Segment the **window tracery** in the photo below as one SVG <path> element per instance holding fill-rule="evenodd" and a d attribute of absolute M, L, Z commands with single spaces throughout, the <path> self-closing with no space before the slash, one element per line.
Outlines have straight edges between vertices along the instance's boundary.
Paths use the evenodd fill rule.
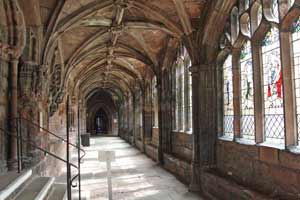
<path fill-rule="evenodd" d="M 285 145 L 296 145 L 300 143 L 299 134 L 300 136 L 300 26 L 299 17 L 291 24 L 291 30 L 292 40 L 290 41 L 281 37 L 281 23 L 285 26 L 292 21 L 291 18 L 295 17 L 294 13 L 299 13 L 295 7 L 293 0 L 283 1 L 272 0 L 252 1 L 241 0 L 237 3 L 238 7 L 233 7 L 229 19 L 224 28 L 224 33 L 220 41 L 220 59 L 224 58 L 224 55 L 229 55 L 222 65 L 223 77 L 223 136 L 225 136 L 249 139 L 258 143 L 263 143 L 282 146 Z M 286 110 L 287 103 L 284 94 L 284 84 L 289 84 L 289 89 L 295 86 L 294 101 L 289 99 L 289 103 L 295 102 L 296 105 L 297 123 L 286 122 L 286 114 L 290 119 L 293 115 Z M 285 129 L 291 130 L 298 125 L 298 133 L 287 133 Z M 291 47 L 291 53 L 281 52 L 282 48 Z M 294 66 L 289 66 L 285 59 L 290 59 L 293 58 Z M 232 49 L 240 49 L 240 55 L 232 53 Z M 293 85 L 283 81 L 295 78 Z M 285 67 L 289 68 L 292 74 L 284 74 Z M 264 35 L 266 27 L 270 27 L 269 31 Z M 297 134 L 297 142 L 292 138 Z M 238 97 L 239 101 L 232 100 Z M 285 46 L 280 45 L 285 41 Z M 256 123 L 258 119 L 258 129 Z M 294 12 L 290 15 L 288 12 Z M 239 64 L 235 61 L 239 60 Z M 236 110 L 238 107 L 240 111 Z"/>
<path fill-rule="evenodd" d="M 191 65 L 191 61 L 187 51 L 184 46 L 181 45 L 178 52 L 177 57 L 176 64 L 175 62 L 176 78 L 176 84 L 175 82 L 176 88 L 176 123 L 177 127 L 175 128 L 179 131 L 181 131 L 191 133 L 192 129 L 192 86 L 191 73 L 189 72 L 189 68 Z"/>

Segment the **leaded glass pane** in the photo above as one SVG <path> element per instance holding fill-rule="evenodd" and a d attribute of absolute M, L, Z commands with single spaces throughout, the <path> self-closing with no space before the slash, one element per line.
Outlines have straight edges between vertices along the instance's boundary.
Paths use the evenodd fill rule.
<path fill-rule="evenodd" d="M 241 66 L 241 121 L 241 136 L 242 138 L 254 140 L 255 139 L 254 110 L 254 97 L 253 76 L 253 70 L 252 59 L 251 44 L 249 40 L 244 46 L 241 52 L 240 62 Z"/>
<path fill-rule="evenodd" d="M 224 113 L 223 126 L 224 136 L 227 136 L 233 138 L 233 123 L 234 119 L 233 104 L 233 94 L 232 69 L 232 57 L 233 56 L 229 55 L 225 62 L 223 66 L 224 88 L 223 90 L 224 94 Z"/>
<path fill-rule="evenodd" d="M 298 134 L 298 144 L 300 144 L 300 102 L 300 20 L 299 18 L 293 23 L 292 30 L 293 34 L 292 36 L 293 40 L 293 44 L 294 62 L 295 82 L 296 97 L 296 101 L 297 111 L 296 109 L 297 114 L 297 118 Z"/>
<path fill-rule="evenodd" d="M 270 143 L 277 144 L 284 144 L 284 132 L 285 128 L 284 123 L 283 95 L 283 84 L 282 69 L 280 57 L 280 53 L 279 30 L 276 28 L 272 28 L 267 34 L 265 38 L 262 43 L 263 70 L 264 86 L 264 93 L 265 125 L 264 135 L 265 137 L 265 141 Z"/>

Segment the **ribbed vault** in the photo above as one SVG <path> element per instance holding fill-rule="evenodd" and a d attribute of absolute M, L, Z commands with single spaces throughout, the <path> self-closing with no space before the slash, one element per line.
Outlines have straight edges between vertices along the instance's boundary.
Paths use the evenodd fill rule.
<path fill-rule="evenodd" d="M 137 87 L 144 91 L 145 81 L 150 79 L 154 76 L 159 76 L 163 67 L 168 64 L 165 60 L 175 57 L 177 47 L 180 41 L 183 37 L 191 34 L 198 27 L 196 27 L 208 4 L 206 1 L 157 0 L 151 1 L 142 0 L 138 1 L 124 0 L 105 0 L 101 1 L 91 0 L 78 0 L 54 1 L 41 3 L 53 14 L 44 17 L 43 22 L 48 23 L 44 46 L 44 53 L 41 58 L 46 67 L 53 65 L 53 56 L 58 50 L 60 55 L 59 62 L 63 65 L 61 87 L 60 91 L 64 94 L 68 93 L 76 99 L 80 99 L 84 100 L 87 94 L 97 88 L 102 88 L 111 94 L 116 93 L 125 96 L 132 96 L 132 93 Z M 168 58 L 164 59 L 165 54 Z"/>

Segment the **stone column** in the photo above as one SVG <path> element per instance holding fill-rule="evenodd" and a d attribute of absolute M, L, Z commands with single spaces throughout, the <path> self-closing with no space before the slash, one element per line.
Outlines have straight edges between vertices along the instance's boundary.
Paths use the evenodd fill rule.
<path fill-rule="evenodd" d="M 136 130 L 135 132 L 136 128 L 136 97 L 134 93 L 133 95 L 132 104 L 133 107 L 132 111 L 133 109 L 132 114 L 132 118 L 133 116 L 132 120 L 133 126 L 132 124 L 133 130 L 132 128 L 133 133 L 133 137 L 132 144 L 134 147 L 136 144 Z"/>
<path fill-rule="evenodd" d="M 196 65 L 190 66 L 190 70 L 192 78 L 192 102 L 193 122 L 193 151 L 191 167 L 191 177 L 192 179 L 189 188 L 190 191 L 197 192 L 201 191 L 201 182 L 200 178 L 201 174 L 200 169 L 200 150 L 199 146 L 200 140 L 199 119 L 199 106 L 198 108 L 199 102 L 199 70 L 200 66 Z"/>
<path fill-rule="evenodd" d="M 142 101 L 142 106 L 141 104 L 142 110 L 142 135 L 141 137 L 143 138 L 141 138 L 143 146 L 143 152 L 147 151 L 146 150 L 145 147 L 146 149 L 146 140 L 145 142 L 146 134 L 146 125 L 145 120 L 146 122 L 146 115 L 145 117 L 146 112 L 145 107 L 146 98 L 145 93 L 145 88 L 143 92 L 142 93 L 142 97 L 141 95 Z"/>
<path fill-rule="evenodd" d="M 11 131 L 12 136 L 10 139 L 10 153 L 9 157 L 8 166 L 9 170 L 14 170 L 16 169 L 18 164 L 17 161 L 17 139 L 13 136 L 17 136 L 17 131 L 16 126 L 17 128 L 16 120 L 15 120 L 18 116 L 18 64 L 19 62 L 17 58 L 13 58 L 11 62 L 11 72 L 10 76 L 11 76 L 10 80 L 11 84 L 11 90 L 10 109 L 10 118 L 14 120 L 13 122 L 12 120 Z"/>
<path fill-rule="evenodd" d="M 162 109 L 163 111 L 162 92 L 162 86 L 161 79 L 157 77 L 157 95 L 158 113 L 158 118 L 159 136 L 158 153 L 158 163 L 161 165 L 163 165 L 164 160 L 163 159 L 163 127 L 162 122 L 163 116 Z"/>

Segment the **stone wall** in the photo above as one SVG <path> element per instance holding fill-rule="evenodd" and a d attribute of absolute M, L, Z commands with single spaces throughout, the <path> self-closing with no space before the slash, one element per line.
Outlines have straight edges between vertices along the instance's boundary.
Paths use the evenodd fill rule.
<path fill-rule="evenodd" d="M 192 135 L 190 134 L 185 133 L 181 132 L 173 132 L 172 143 L 172 153 L 176 155 L 180 158 L 187 161 L 191 161 L 192 159 Z"/>
<path fill-rule="evenodd" d="M 42 176 L 49 176 L 56 177 L 60 176 L 63 172 L 64 169 L 66 169 L 66 164 L 63 162 L 55 158 L 50 155 L 47 155 L 36 167 L 35 169 L 36 173 Z M 66 143 L 64 143 L 60 141 L 55 140 L 51 140 L 50 142 L 49 140 L 49 148 L 50 152 L 64 159 L 66 158 Z M 72 148 L 70 146 L 70 148 L 72 152 Z"/>
<path fill-rule="evenodd" d="M 168 154 L 164 154 L 164 168 L 166 169 L 178 177 L 178 179 L 187 184 L 190 182 L 191 178 L 191 167 L 190 163 L 187 162 L 174 156 Z"/>
<path fill-rule="evenodd" d="M 202 179 L 204 195 L 209 199 L 213 199 L 232 200 L 268 200 L 266 199 L 271 200 L 271 198 L 262 195 L 248 189 L 232 181 L 221 176 L 216 175 L 214 172 L 208 173 L 210 172 L 206 172 L 202 174 Z"/>
<path fill-rule="evenodd" d="M 158 149 L 154 146 L 150 144 L 149 144 L 147 145 L 146 145 L 145 149 L 146 153 L 145 151 L 146 155 L 148 155 L 152 160 L 157 161 L 158 161 Z"/>
<path fill-rule="evenodd" d="M 272 197 L 272 198 L 287 199 L 300 199 L 300 154 L 296 154 L 274 148 L 252 145 L 247 145 L 224 141 L 218 141 L 217 148 L 217 169 L 219 173 L 230 178 L 239 184 L 244 185 L 255 190 Z"/>
<path fill-rule="evenodd" d="M 152 139 L 151 144 L 156 147 L 158 147 L 159 143 L 159 128 L 153 127 L 152 130 Z"/>

